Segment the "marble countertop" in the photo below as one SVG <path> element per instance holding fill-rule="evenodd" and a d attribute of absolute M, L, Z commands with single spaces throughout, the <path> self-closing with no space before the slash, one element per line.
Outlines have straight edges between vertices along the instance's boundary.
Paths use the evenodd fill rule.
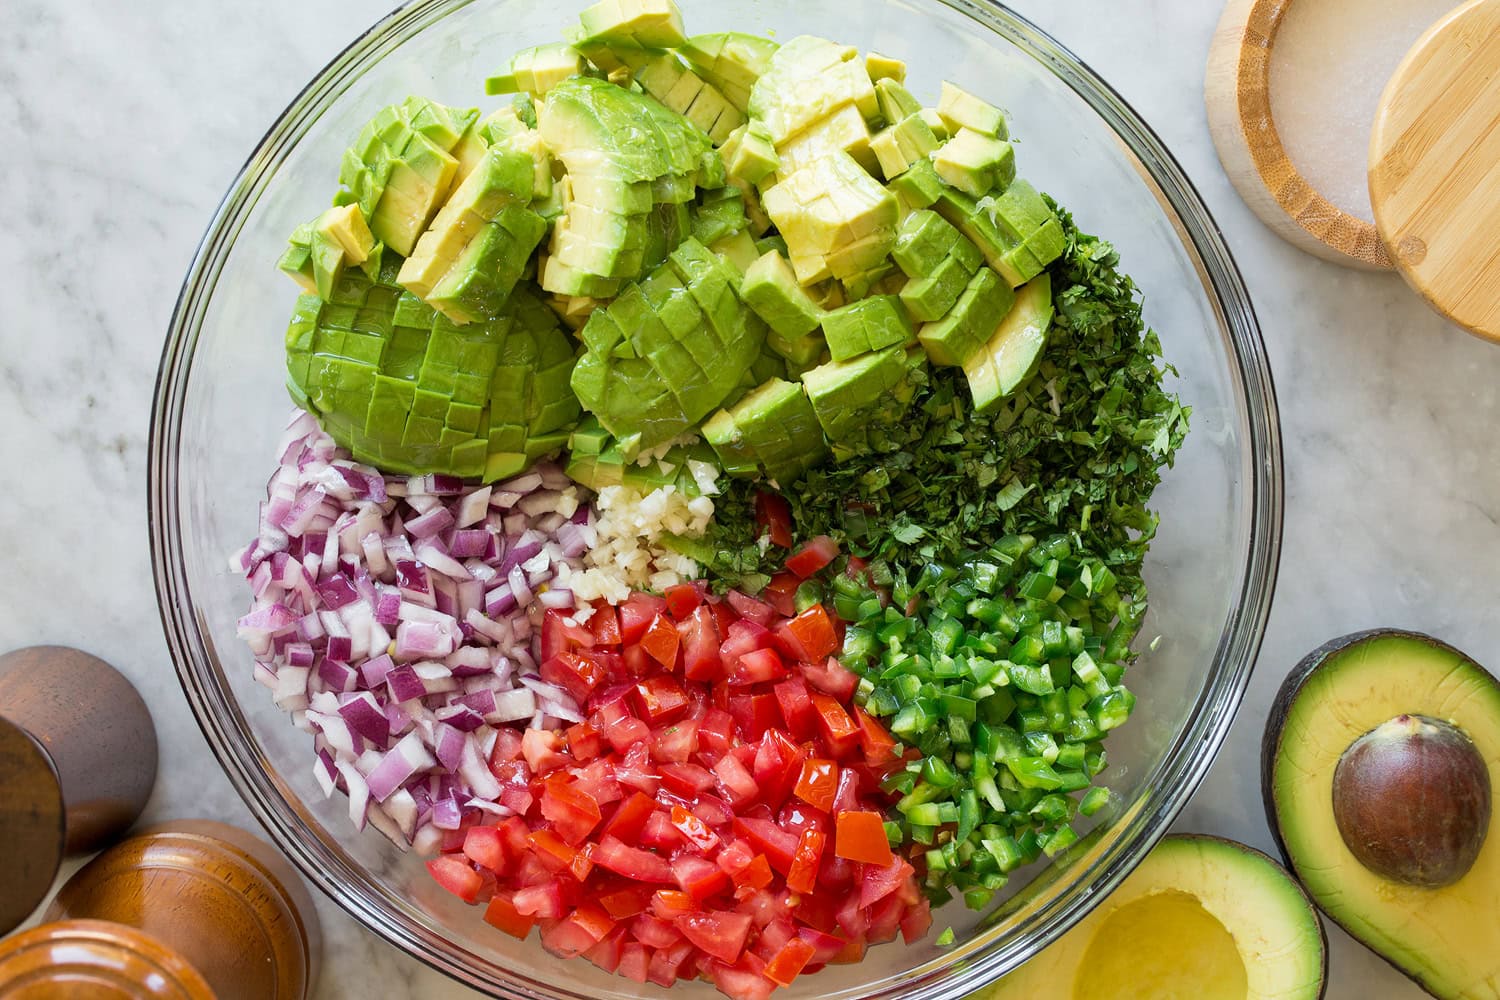
<path fill-rule="evenodd" d="M 180 281 L 211 212 L 257 137 L 310 76 L 386 7 L 377 0 L 262 0 L 258 3 L 5 0 L 0 12 L 0 124 L 10 151 L 0 159 L 0 426 L 0 459 L 12 478 L 4 522 L 15 543 L 0 579 L 0 649 L 46 642 L 74 644 L 107 657 L 131 677 L 149 700 L 162 741 L 161 775 L 147 818 L 208 815 L 258 829 L 209 753 L 176 683 L 154 607 L 145 518 L 147 419 L 161 344 Z M 1393 277 L 1347 271 L 1298 252 L 1268 232 L 1239 200 L 1218 165 L 1204 119 L 1200 82 L 1218 5 L 1184 0 L 1100 4 L 1091 0 L 1019 0 L 1013 5 L 1062 39 L 1125 95 L 1180 159 L 1223 227 L 1253 293 L 1280 393 L 1286 453 L 1286 524 L 1280 583 L 1256 678 L 1223 754 L 1177 828 L 1226 835 L 1271 850 L 1257 783 L 1259 734 L 1275 687 L 1297 658 L 1330 636 L 1375 625 L 1405 625 L 1442 635 L 1488 664 L 1500 663 L 1493 567 L 1500 562 L 1500 472 L 1492 441 L 1500 416 L 1500 352 L 1442 322 Z M 319 897 L 328 943 L 320 997 L 457 997 L 471 994 L 363 931 L 333 903 Z M 1332 926 L 1330 1000 L 1420 997 L 1422 993 Z"/>

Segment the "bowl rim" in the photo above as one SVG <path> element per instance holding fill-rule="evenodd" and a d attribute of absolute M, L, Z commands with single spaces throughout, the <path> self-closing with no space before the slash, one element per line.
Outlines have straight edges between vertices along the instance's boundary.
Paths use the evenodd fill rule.
<path fill-rule="evenodd" d="M 1110 85 L 1061 42 L 997 0 L 934 0 L 1011 43 L 1052 73 L 1093 110 L 1128 149 L 1142 178 L 1171 222 L 1203 285 L 1236 364 L 1230 374 L 1238 414 L 1246 423 L 1249 537 L 1237 595 L 1216 647 L 1211 675 L 1184 727 L 1166 749 L 1156 788 L 1141 794 L 1132 813 L 1119 819 L 1108 846 L 1094 859 L 1095 877 L 1079 890 L 1079 880 L 1065 879 L 1026 905 L 1032 916 L 1041 915 L 1031 934 L 1000 942 L 994 927 L 870 992 L 845 990 L 829 996 L 954 1000 L 992 981 L 1038 953 L 1077 923 L 1128 876 L 1163 836 L 1199 786 L 1224 742 L 1247 687 L 1264 635 L 1279 567 L 1284 503 L 1280 422 L 1274 382 L 1250 295 L 1217 223 L 1192 182 L 1158 135 Z M 479 0 L 414 0 L 379 19 L 348 44 L 295 96 L 258 141 L 219 203 L 198 245 L 174 306 L 158 370 L 149 428 L 147 519 L 155 586 L 164 633 L 184 694 L 214 757 L 249 810 L 301 873 L 364 927 L 436 971 L 494 996 L 545 999 L 587 996 L 519 977 L 497 982 L 462 960 L 467 951 L 408 923 L 362 887 L 357 895 L 348 884 L 361 874 L 313 836 L 290 806 L 295 797 L 276 779 L 243 721 L 222 718 L 216 706 L 234 701 L 218 681 L 204 635 L 209 629 L 192 606 L 182 546 L 177 462 L 188 377 L 202 321 L 227 254 L 274 168 L 306 132 L 322 107 L 337 99 L 362 71 L 426 26 Z M 237 729 L 242 754 L 231 753 L 231 729 Z"/>

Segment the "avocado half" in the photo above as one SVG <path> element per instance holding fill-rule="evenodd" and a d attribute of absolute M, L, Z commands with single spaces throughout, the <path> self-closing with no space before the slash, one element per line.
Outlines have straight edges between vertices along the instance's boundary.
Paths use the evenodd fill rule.
<path fill-rule="evenodd" d="M 1462 652 L 1430 636 L 1405 631 L 1373 630 L 1340 637 L 1309 653 L 1285 681 L 1270 713 L 1262 749 L 1262 786 L 1268 820 L 1283 855 L 1319 907 L 1347 931 L 1437 998 L 1500 998 L 1500 835 L 1487 836 L 1468 870 L 1450 884 L 1434 887 L 1399 881 L 1366 867 L 1345 842 L 1334 807 L 1335 774 L 1350 747 L 1396 723 L 1416 719 L 1459 730 L 1473 745 L 1493 787 L 1500 788 L 1500 682 Z M 1435 823 L 1442 797 L 1417 784 L 1408 801 L 1385 804 L 1406 829 L 1419 832 Z"/>
<path fill-rule="evenodd" d="M 1154 997 L 1244 998 L 1248 1000 L 1315 1000 L 1323 996 L 1326 979 L 1326 938 L 1312 903 L 1288 873 L 1272 859 L 1246 845 L 1208 835 L 1176 835 L 1165 838 L 1115 892 L 1064 936 L 1027 963 L 969 1000 L 1024 1000 L 1042 996 L 1068 1000 L 1138 1000 Z"/>

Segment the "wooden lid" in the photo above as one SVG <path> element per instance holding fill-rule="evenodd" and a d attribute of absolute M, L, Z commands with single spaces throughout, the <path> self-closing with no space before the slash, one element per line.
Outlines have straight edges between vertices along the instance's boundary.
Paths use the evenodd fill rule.
<path fill-rule="evenodd" d="M 20 925 L 43 900 L 53 883 L 64 854 L 65 832 L 65 809 L 58 775 L 49 754 L 26 730 L 0 717 L 0 839 L 5 849 L 5 861 L 0 866 L 0 936 Z"/>
<path fill-rule="evenodd" d="M 77 872 L 60 890 L 47 911 L 47 919 L 84 918 L 120 922 L 145 930 L 179 952 L 201 972 L 221 1000 L 305 1000 L 311 993 L 320 941 L 316 916 L 306 890 L 267 845 L 231 827 L 206 821 L 176 821 L 148 829 L 107 850 Z"/>
<path fill-rule="evenodd" d="M 202 976 L 180 955 L 155 938 L 135 928 L 101 921 L 73 920 L 42 925 L 0 942 L 0 1000 L 217 1000 Z"/>
<path fill-rule="evenodd" d="M 1500 0 L 1472 0 L 1438 22 L 1419 40 L 1395 72 L 1382 97 L 1371 140 L 1369 182 L 1377 228 L 1400 273 L 1438 312 L 1476 335 L 1500 343 L 1500 255 L 1496 241 L 1500 226 L 1500 43 Z"/>

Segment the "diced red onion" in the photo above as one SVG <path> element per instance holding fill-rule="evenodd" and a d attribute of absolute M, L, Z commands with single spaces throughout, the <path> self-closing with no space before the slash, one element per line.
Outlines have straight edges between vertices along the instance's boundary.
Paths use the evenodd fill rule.
<path fill-rule="evenodd" d="M 340 705 L 339 714 L 353 731 L 377 746 L 384 747 L 390 736 L 390 728 L 389 721 L 371 693 L 366 691 L 359 693 Z"/>
<path fill-rule="evenodd" d="M 453 526 L 455 522 L 453 514 L 439 501 L 431 510 L 406 523 L 406 530 L 411 536 L 424 539 L 431 538 Z"/>
<path fill-rule="evenodd" d="M 434 766 L 436 762 L 425 746 L 417 733 L 413 732 L 402 738 L 382 759 L 380 763 L 366 776 L 372 797 L 383 803 L 415 774 Z"/>

